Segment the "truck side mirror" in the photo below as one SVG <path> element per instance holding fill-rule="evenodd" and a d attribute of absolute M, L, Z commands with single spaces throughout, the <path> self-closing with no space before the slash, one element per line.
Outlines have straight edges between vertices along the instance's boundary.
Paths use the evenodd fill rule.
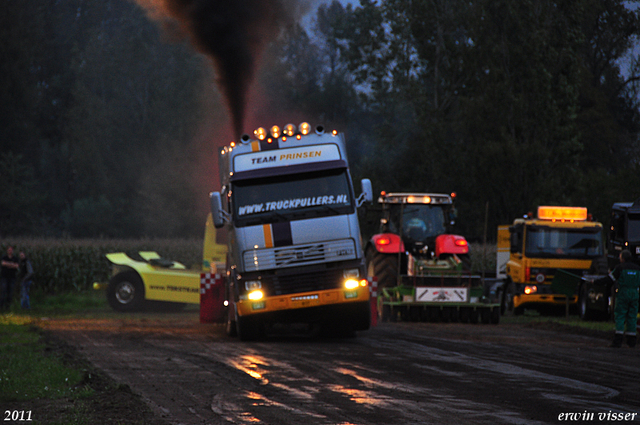
<path fill-rule="evenodd" d="M 365 202 L 369 202 L 369 203 L 373 201 L 373 194 L 371 182 L 369 179 L 362 179 L 361 181 L 362 191 L 361 195 L 357 198 L 356 203 L 357 207 L 359 207 Z"/>
<path fill-rule="evenodd" d="M 212 192 L 210 195 L 211 210 L 213 222 L 215 228 L 220 228 L 224 226 L 225 219 L 225 212 L 222 207 L 221 196 L 219 192 Z"/>

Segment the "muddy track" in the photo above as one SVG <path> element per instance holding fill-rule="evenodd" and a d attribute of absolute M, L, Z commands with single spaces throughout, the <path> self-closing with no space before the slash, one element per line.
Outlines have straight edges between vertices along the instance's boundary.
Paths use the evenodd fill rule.
<path fill-rule="evenodd" d="M 524 424 L 557 423 L 560 413 L 607 414 L 618 412 L 627 414 L 640 413 L 640 349 L 611 349 L 602 335 L 575 334 L 564 329 L 544 328 L 509 324 L 491 325 L 416 323 L 385 323 L 354 338 L 309 338 L 294 332 L 272 336 L 262 341 L 244 343 L 225 335 L 222 326 L 198 323 L 197 314 L 178 313 L 173 315 L 128 318 L 116 315 L 113 319 L 49 320 L 41 325 L 72 345 L 95 366 L 142 397 L 160 419 L 172 424 L 419 424 L 427 423 L 450 424 L 468 423 L 481 424 L 511 423 Z"/>

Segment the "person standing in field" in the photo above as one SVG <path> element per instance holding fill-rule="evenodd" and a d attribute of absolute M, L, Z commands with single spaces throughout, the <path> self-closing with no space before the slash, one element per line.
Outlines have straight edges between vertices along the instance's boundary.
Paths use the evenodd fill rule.
<path fill-rule="evenodd" d="M 1 297 L 0 302 L 0 309 L 5 309 L 10 306 L 13 298 L 13 290 L 15 285 L 17 272 L 18 272 L 19 266 L 18 258 L 13 255 L 13 247 L 8 245 L 6 255 L 2 257 L 1 263 L 0 280 Z"/>
<path fill-rule="evenodd" d="M 29 291 L 32 284 L 33 273 L 33 268 L 31 263 L 24 252 L 25 251 L 19 251 L 19 265 L 18 280 L 20 283 L 20 296 L 21 308 L 26 309 L 30 309 L 30 304 Z"/>
<path fill-rule="evenodd" d="M 638 308 L 639 304 L 640 272 L 640 266 L 632 261 L 632 253 L 628 250 L 623 250 L 620 254 L 620 263 L 613 271 L 610 276 L 617 284 L 617 290 L 615 300 L 615 330 L 614 339 L 611 346 L 616 348 L 621 347 L 625 335 L 628 347 L 635 347 L 637 338 L 636 332 Z"/>

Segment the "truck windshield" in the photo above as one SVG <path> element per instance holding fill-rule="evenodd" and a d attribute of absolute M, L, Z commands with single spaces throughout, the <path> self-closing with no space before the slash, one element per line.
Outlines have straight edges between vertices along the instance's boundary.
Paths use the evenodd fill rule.
<path fill-rule="evenodd" d="M 532 258 L 591 258 L 598 257 L 603 255 L 602 238 L 601 227 L 580 228 L 576 229 L 556 228 L 541 226 L 528 226 L 527 229 L 525 247 L 525 256 Z"/>
<path fill-rule="evenodd" d="M 402 210 L 402 233 L 405 238 L 415 241 L 422 241 L 446 233 L 445 214 L 443 207 L 426 204 L 398 204 L 396 205 L 390 205 L 390 214 L 389 227 L 392 232 L 397 232 L 400 225 L 400 215 Z"/>
<path fill-rule="evenodd" d="M 266 178 L 242 180 L 234 182 L 232 189 L 232 196 L 237 227 L 332 215 L 353 213 L 354 209 L 348 175 L 346 169 L 335 169 L 299 174 L 276 176 Z"/>

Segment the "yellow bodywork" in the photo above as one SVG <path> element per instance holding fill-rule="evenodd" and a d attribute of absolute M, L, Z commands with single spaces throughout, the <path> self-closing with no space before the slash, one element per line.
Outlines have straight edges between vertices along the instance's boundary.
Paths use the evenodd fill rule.
<path fill-rule="evenodd" d="M 123 253 L 111 253 L 106 255 L 107 259 L 113 264 L 113 274 L 115 275 L 123 271 L 131 269 L 135 270 L 141 278 L 145 289 L 145 299 L 150 300 L 200 304 L 200 270 L 187 270 L 184 265 L 177 263 L 170 267 L 155 265 L 151 262 L 136 261 Z M 158 259 L 161 257 L 155 252 L 143 252 L 139 254 L 144 258 Z"/>
<path fill-rule="evenodd" d="M 206 222 L 203 249 L 203 261 L 201 270 L 193 269 L 187 269 L 182 263 L 164 259 L 157 253 L 153 251 L 143 251 L 138 254 L 146 261 L 138 261 L 131 258 L 126 253 L 110 253 L 105 256 L 113 264 L 113 276 L 124 271 L 133 270 L 139 275 L 144 285 L 145 293 L 145 299 L 149 300 L 196 304 L 200 304 L 200 278 L 202 272 L 216 272 L 218 268 L 224 268 L 227 250 L 226 245 L 216 243 L 216 231 L 210 213 Z M 96 283 L 93 287 L 98 288 L 104 286 Z"/>
<path fill-rule="evenodd" d="M 526 279 L 526 273 L 528 269 L 552 270 L 556 269 L 573 270 L 589 270 L 593 260 L 562 258 L 530 258 L 520 252 L 510 252 L 511 243 L 509 225 L 502 225 L 498 227 L 497 242 L 497 276 L 504 278 L 507 277 L 516 284 L 525 284 L 538 287 L 551 286 L 553 275 L 545 275 L 544 282 L 538 282 Z M 528 303 L 564 305 L 566 301 L 566 296 L 561 294 L 537 293 L 529 294 L 514 294 L 513 299 L 513 307 L 515 308 Z M 533 219 L 517 219 L 513 224 L 536 225 L 543 225 L 549 227 L 571 229 L 601 227 L 601 223 L 586 221 L 557 221 Z M 576 304 L 578 296 L 569 297 L 569 304 Z"/>
<path fill-rule="evenodd" d="M 255 314 L 287 310 L 325 306 L 355 302 L 361 302 L 370 300 L 370 291 L 368 286 L 349 290 L 345 289 L 336 289 L 269 297 L 259 301 L 243 300 L 238 301 L 237 306 L 239 317 Z"/>

